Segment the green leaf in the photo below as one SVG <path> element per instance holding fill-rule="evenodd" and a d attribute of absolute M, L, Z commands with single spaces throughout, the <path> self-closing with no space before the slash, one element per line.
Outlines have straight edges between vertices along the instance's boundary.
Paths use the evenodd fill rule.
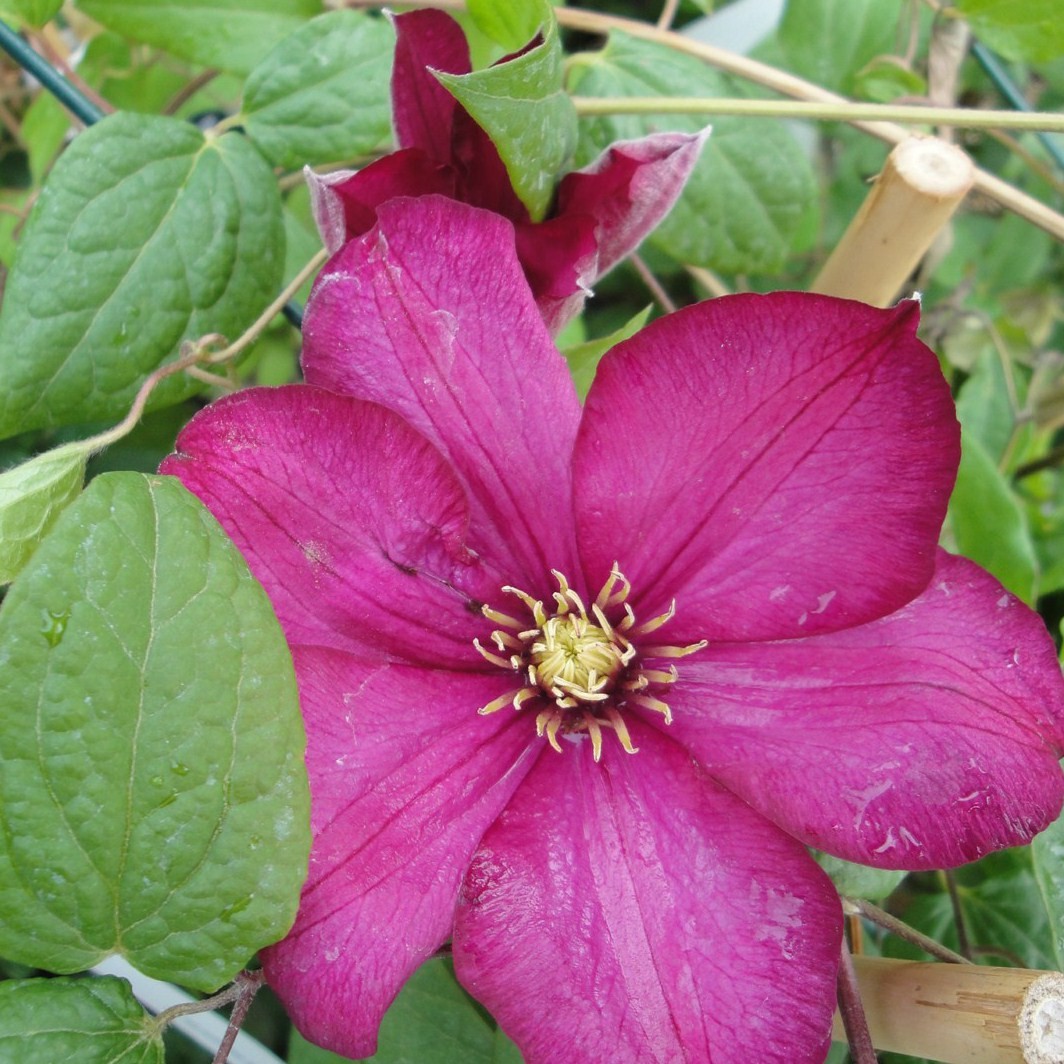
<path fill-rule="evenodd" d="M 369 1060 L 376 1064 L 453 1064 L 456 1060 L 468 1064 L 520 1064 L 521 1057 L 510 1042 L 456 980 L 450 959 L 436 957 L 426 962 L 411 976 L 386 1014 L 381 1026 L 377 1053 Z M 338 1064 L 347 1059 L 314 1046 L 294 1033 L 289 1047 L 288 1064 Z"/>
<path fill-rule="evenodd" d="M 553 198 L 556 179 L 576 145 L 576 114 L 570 99 L 563 89 L 563 53 L 553 15 L 543 28 L 544 42 L 510 61 L 466 75 L 454 75 L 437 72 L 436 76 L 494 141 L 516 192 L 534 220 L 542 220 Z"/>
<path fill-rule="evenodd" d="M 1064 965 L 1064 817 L 1060 817 L 1033 840 L 1030 849 L 1033 873 L 1040 892 L 1042 902 L 1048 917 L 1052 945 L 1055 952 L 1053 967 L 1059 969 Z"/>
<path fill-rule="evenodd" d="M 36 186 L 42 183 L 47 169 L 56 157 L 70 128 L 70 118 L 67 112 L 49 92 L 41 91 L 25 113 L 21 128 L 21 135 L 27 149 L 31 177 Z"/>
<path fill-rule="evenodd" d="M 127 981 L 111 977 L 74 979 L 64 978 L 0 981 L 0 1060 L 30 1064 L 55 1064 L 68 1061 L 80 1064 L 164 1064 L 164 1048 L 159 1027 L 134 998 Z"/>
<path fill-rule="evenodd" d="M 207 991 L 231 979 L 257 949 L 283 936 L 294 917 L 309 846 L 307 783 L 302 758 L 304 740 L 290 655 L 265 593 L 211 514 L 174 479 L 118 472 L 98 477 L 65 512 L 12 586 L 0 614 L 0 954 L 63 974 L 83 969 L 118 951 L 144 973 Z"/>
<path fill-rule="evenodd" d="M 962 432 L 962 456 L 957 480 L 948 510 L 949 527 L 958 550 L 991 572 L 1007 588 L 1028 604 L 1034 603 L 1037 590 L 1037 559 L 1024 512 L 1008 482 L 977 439 L 967 432 Z"/>
<path fill-rule="evenodd" d="M 981 959 L 991 964 L 1016 963 L 1035 969 L 1058 969 L 1062 961 L 1057 952 L 1057 942 L 1040 888 L 1033 871 L 1030 847 L 1002 851 L 956 871 L 958 894 L 970 945 L 980 952 Z M 948 893 L 942 892 L 920 896 L 899 914 L 904 921 L 931 938 L 955 950 L 958 946 L 953 910 Z M 884 942 L 884 956 L 927 960 L 926 955 L 916 947 L 892 936 Z"/>
<path fill-rule="evenodd" d="M 726 272 L 773 270 L 782 264 L 804 213 L 813 200 L 815 186 L 809 162 L 784 125 L 773 119 L 713 118 L 713 132 L 675 208 L 648 239 L 679 261 Z M 610 97 L 649 96 L 734 96 L 734 90 L 722 77 L 697 60 L 656 44 L 613 32 L 604 51 L 576 58 L 570 89 L 583 95 Z M 615 140 L 639 138 L 660 129 L 699 131 L 710 119 L 694 116 L 612 116 L 581 121 L 577 163 L 586 163 Z"/>
<path fill-rule="evenodd" d="M 840 895 L 874 901 L 884 898 L 891 893 L 908 873 L 903 871 L 875 868 L 854 863 L 815 850 L 812 855 L 831 878 Z"/>
<path fill-rule="evenodd" d="M 1037 62 L 1057 59 L 1064 50 L 1064 21 L 1059 0 L 955 0 L 957 11 L 968 20 L 975 35 L 988 45 L 1010 59 Z"/>
<path fill-rule="evenodd" d="M 279 194 L 270 168 L 245 138 L 236 133 L 208 140 L 195 127 L 174 118 L 116 113 L 79 135 L 55 166 L 22 237 L 0 311 L 0 437 L 41 427 L 123 417 L 145 376 L 178 352 L 180 341 L 218 332 L 235 340 L 277 293 L 283 266 L 284 240 Z M 198 387 L 187 378 L 165 380 L 151 398 L 154 408 L 179 401 Z"/>
<path fill-rule="evenodd" d="M 41 27 L 55 16 L 62 6 L 63 0 L 0 0 L 0 17 L 21 26 Z"/>
<path fill-rule="evenodd" d="M 602 358 L 612 347 L 635 334 L 647 323 L 652 307 L 648 306 L 636 314 L 623 326 L 607 336 L 578 343 L 564 349 L 564 353 L 581 400 L 585 398 L 591 386 L 598 364 Z"/>
<path fill-rule="evenodd" d="M 289 169 L 347 159 L 369 152 L 390 135 L 389 83 L 395 32 L 385 20 L 350 10 L 338 10 L 315 19 L 281 42 L 253 71 L 246 84 L 243 109 L 244 124 L 248 134 L 271 163 Z"/>
<path fill-rule="evenodd" d="M 511 52 L 518 51 L 534 38 L 541 28 L 550 24 L 554 17 L 549 0 L 470 0 L 465 7 L 478 30 Z"/>
<path fill-rule="evenodd" d="M 79 444 L 69 444 L 41 454 L 26 462 L 0 474 L 0 584 L 10 582 L 24 566 L 59 514 L 80 493 L 89 452 Z"/>
<path fill-rule="evenodd" d="M 247 74 L 277 42 L 322 10 L 320 0 L 164 0 L 78 0 L 78 7 L 95 20 L 121 35 L 155 46 L 192 62 L 240 74 Z"/>
<path fill-rule="evenodd" d="M 854 75 L 854 93 L 860 98 L 878 102 L 887 103 L 904 96 L 926 96 L 928 89 L 926 79 L 919 74 L 905 66 L 901 61 L 892 56 L 878 57 Z"/>
<path fill-rule="evenodd" d="M 881 0 L 788 0 L 778 30 L 778 41 L 786 65 L 794 72 L 823 86 L 848 95 L 855 93 L 857 73 L 878 56 L 894 52 L 901 5 Z"/>

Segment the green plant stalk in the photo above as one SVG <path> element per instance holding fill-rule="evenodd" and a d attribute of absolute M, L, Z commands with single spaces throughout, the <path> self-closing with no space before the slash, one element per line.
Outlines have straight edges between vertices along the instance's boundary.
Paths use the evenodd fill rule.
<path fill-rule="evenodd" d="M 885 105 L 856 102 L 836 103 L 805 101 L 733 98 L 663 97 L 576 97 L 571 100 L 581 117 L 616 115 L 680 114 L 813 119 L 827 121 L 887 121 L 901 124 L 940 125 L 968 128 L 995 128 L 1031 131 L 1064 132 L 1064 115 L 1047 113 L 936 107 L 917 105 Z"/>

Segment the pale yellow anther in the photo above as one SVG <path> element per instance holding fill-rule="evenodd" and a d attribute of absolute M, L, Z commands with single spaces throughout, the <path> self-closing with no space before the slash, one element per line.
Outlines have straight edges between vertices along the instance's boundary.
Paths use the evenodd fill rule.
<path fill-rule="evenodd" d="M 619 564 L 615 561 L 611 569 L 610 576 L 594 602 L 602 609 L 607 609 L 625 602 L 631 589 L 631 585 L 619 569 Z M 621 585 L 620 590 L 614 591 L 617 584 Z"/>
<path fill-rule="evenodd" d="M 555 710 L 545 710 L 536 717 L 536 725 L 537 735 L 541 738 L 545 736 L 552 747 L 556 752 L 561 753 L 561 748 L 557 740 L 557 735 L 563 720 L 562 715 Z"/>
<path fill-rule="evenodd" d="M 509 705 L 515 705 L 518 697 L 523 690 L 527 690 L 527 688 L 522 688 L 515 690 L 511 690 L 495 699 L 478 709 L 478 714 L 483 715 L 488 715 L 497 711 Z"/>
<path fill-rule="evenodd" d="M 620 742 L 623 749 L 628 753 L 633 754 L 638 752 L 638 749 L 633 746 L 629 732 L 622 716 L 617 710 L 611 707 L 607 712 L 608 722 L 612 727 Z"/>
<path fill-rule="evenodd" d="M 473 642 L 476 649 L 487 661 L 500 667 L 508 670 L 512 667 L 511 662 L 504 659 L 489 651 L 475 638 Z"/>
<path fill-rule="evenodd" d="M 676 603 L 674 598 L 668 608 L 664 613 L 657 616 L 648 621 L 638 625 L 632 632 L 633 635 L 643 636 L 652 632 L 660 628 L 675 616 Z"/>
<path fill-rule="evenodd" d="M 671 724 L 672 720 L 672 715 L 671 710 L 667 703 L 651 695 L 643 693 L 639 693 L 631 695 L 629 701 L 661 714 L 666 725 Z"/>
<path fill-rule="evenodd" d="M 522 687 L 513 695 L 512 705 L 515 710 L 520 710 L 524 702 L 536 699 L 540 696 L 537 689 L 529 687 Z"/>
<path fill-rule="evenodd" d="M 488 619 L 496 623 L 513 629 L 520 632 L 526 622 L 514 618 L 485 604 L 481 609 L 482 614 Z"/>
<path fill-rule="evenodd" d="M 641 652 L 644 657 L 651 658 L 663 657 L 670 658 L 679 658 L 695 653 L 708 645 L 708 641 L 702 640 L 697 643 L 685 646 L 671 646 L 667 645 L 642 647 Z"/>
<path fill-rule="evenodd" d="M 653 682 L 653 683 L 666 685 L 674 683 L 678 679 L 679 673 L 675 666 L 670 666 L 668 670 L 642 669 L 639 675 L 648 683 Z"/>
<path fill-rule="evenodd" d="M 507 649 L 520 651 L 524 649 L 524 643 L 513 636 L 500 630 L 495 630 L 492 634 L 491 639 L 500 651 L 506 651 Z"/>
<path fill-rule="evenodd" d="M 589 712 L 583 713 L 583 723 L 591 738 L 593 753 L 593 758 L 596 763 L 600 762 L 602 749 L 602 731 L 599 720 Z"/>

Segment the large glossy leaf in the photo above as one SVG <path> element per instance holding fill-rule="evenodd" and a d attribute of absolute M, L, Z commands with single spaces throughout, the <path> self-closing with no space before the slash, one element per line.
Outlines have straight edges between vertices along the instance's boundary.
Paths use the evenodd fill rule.
<path fill-rule="evenodd" d="M 270 168 L 243 136 L 234 133 L 210 140 L 188 123 L 164 117 L 116 113 L 80 135 L 55 165 L 21 240 L 0 311 L 0 437 L 52 425 L 122 417 L 145 376 L 177 352 L 181 340 L 218 332 L 235 339 L 277 294 L 283 265 L 284 241 L 279 194 Z M 154 406 L 176 401 L 192 390 L 186 379 L 170 378 L 153 396 Z"/>
<path fill-rule="evenodd" d="M 320 0 L 166 0 L 78 0 L 77 6 L 106 27 L 132 39 L 156 46 L 189 61 L 245 75 L 282 38 L 322 10 Z"/>
<path fill-rule="evenodd" d="M 728 272 L 774 269 L 783 262 L 802 216 L 813 199 L 814 185 L 810 164 L 786 128 L 776 120 L 675 116 L 612 116 L 581 121 L 577 161 L 584 164 L 615 140 L 637 138 L 658 129 L 699 130 L 712 120 L 713 132 L 676 206 L 649 240 L 683 262 Z M 580 57 L 573 69 L 569 89 L 579 95 L 613 97 L 640 96 L 718 96 L 735 94 L 720 76 L 693 58 L 649 42 L 613 32 L 604 51 Z"/>
<path fill-rule="evenodd" d="M 307 784 L 302 759 L 303 738 L 291 660 L 266 596 L 212 516 L 174 479 L 118 472 L 100 476 L 64 514 L 10 589 L 0 615 L 0 954 L 57 972 L 77 972 L 118 951 L 145 973 L 204 990 L 230 980 L 257 949 L 281 937 L 294 917 L 309 844 Z"/>
<path fill-rule="evenodd" d="M 110 977 L 82 979 L 59 978 L 0 981 L 0 1060 L 20 1064 L 61 1064 L 66 1061 L 81 1064 L 164 1064 L 164 1048 L 159 1028 L 134 998 L 126 981 Z"/>
<path fill-rule="evenodd" d="M 243 110 L 246 131 L 271 163 L 288 168 L 345 160 L 369 152 L 390 135 L 389 79 L 395 34 L 386 20 L 355 11 L 340 10 L 317 17 L 277 45 L 254 70 L 246 82 Z"/>
<path fill-rule="evenodd" d="M 438 78 L 491 137 L 505 165 L 513 187 L 535 221 L 543 218 L 552 200 L 557 177 L 576 146 L 576 115 L 568 95 L 563 90 L 563 55 L 557 27 L 548 5 L 543 4 L 544 14 L 550 16 L 542 28 L 543 42 L 505 63 L 464 75 L 437 73 Z"/>

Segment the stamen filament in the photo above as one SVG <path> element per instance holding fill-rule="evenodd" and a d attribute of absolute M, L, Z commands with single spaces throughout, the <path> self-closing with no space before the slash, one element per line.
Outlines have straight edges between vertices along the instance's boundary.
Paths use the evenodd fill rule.
<path fill-rule="evenodd" d="M 608 722 L 616 733 L 623 749 L 630 754 L 638 753 L 638 749 L 633 746 L 629 732 L 621 714 L 616 709 L 611 707 L 607 711 L 607 715 L 608 721 L 603 721 L 604 724 Z"/>
<path fill-rule="evenodd" d="M 516 619 L 489 606 L 485 605 L 481 611 L 484 616 L 495 623 L 520 631 L 523 627 L 525 622 Z"/>
<path fill-rule="evenodd" d="M 510 691 L 492 700 L 477 710 L 479 715 L 489 715 L 509 705 L 517 706 L 517 701 L 521 694 L 529 688 L 519 688 Z"/>
<path fill-rule="evenodd" d="M 708 645 L 708 640 L 702 640 L 697 643 L 686 646 L 651 646 L 642 648 L 642 652 L 645 657 L 652 658 L 658 657 L 675 658 L 683 657 L 695 653 Z"/>
<path fill-rule="evenodd" d="M 604 723 L 590 713 L 585 711 L 584 715 L 584 723 L 591 739 L 593 751 L 593 759 L 596 763 L 600 762 L 602 749 L 602 732 L 600 724 Z"/>
<path fill-rule="evenodd" d="M 508 670 L 513 667 L 510 661 L 508 661 L 485 649 L 478 639 L 474 638 L 473 642 L 476 649 L 486 660 L 495 665 Z"/>
<path fill-rule="evenodd" d="M 633 631 L 634 635 L 642 636 L 650 633 L 661 627 L 674 617 L 675 613 L 676 605 L 674 598 L 665 612 L 637 626 Z"/>
<path fill-rule="evenodd" d="M 672 720 L 672 715 L 671 710 L 668 704 L 652 695 L 640 693 L 631 696 L 629 701 L 653 711 L 659 713 L 664 717 L 664 721 L 666 725 L 671 724 Z"/>

